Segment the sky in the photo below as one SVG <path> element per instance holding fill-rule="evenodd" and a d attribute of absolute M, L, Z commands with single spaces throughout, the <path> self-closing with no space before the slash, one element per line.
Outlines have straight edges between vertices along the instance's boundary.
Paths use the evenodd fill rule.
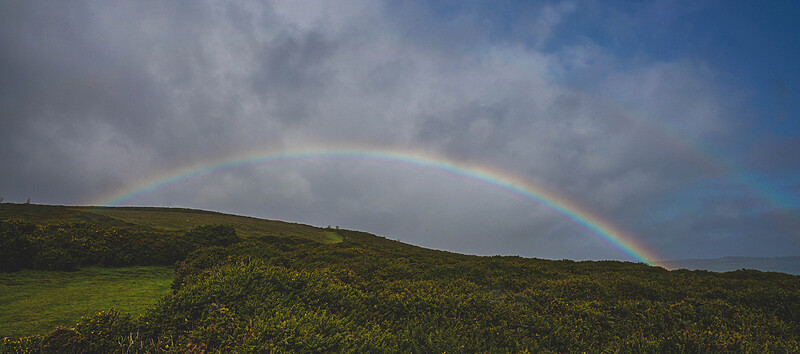
<path fill-rule="evenodd" d="M 637 249 L 661 260 L 731 256 L 800 256 L 800 40 L 800 1 L 375 1 L 78 1 L 1 1 L 0 12 L 0 196 L 5 202 L 71 205 L 132 205 L 185 207 L 365 231 L 416 245 L 462 253 L 581 260 L 636 260 Z M 636 249 L 627 252 L 614 242 L 621 235 Z M 599 233 L 590 226 L 608 225 Z"/>

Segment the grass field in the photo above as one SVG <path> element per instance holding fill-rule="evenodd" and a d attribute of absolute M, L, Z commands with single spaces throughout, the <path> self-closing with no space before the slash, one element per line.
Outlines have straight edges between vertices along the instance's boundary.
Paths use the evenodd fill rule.
<path fill-rule="evenodd" d="M 95 314 L 100 311 L 114 308 L 135 316 L 144 312 L 147 307 L 154 304 L 170 290 L 171 281 L 174 275 L 174 268 L 165 266 L 141 266 L 137 267 L 113 268 L 89 267 L 72 272 L 24 270 L 11 273 L 0 273 L 0 337 L 17 337 L 35 334 L 43 334 L 53 330 L 57 325 L 72 326 L 83 316 Z"/>

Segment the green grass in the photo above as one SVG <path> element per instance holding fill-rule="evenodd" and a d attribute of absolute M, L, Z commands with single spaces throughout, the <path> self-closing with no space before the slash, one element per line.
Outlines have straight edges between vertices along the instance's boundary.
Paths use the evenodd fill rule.
<path fill-rule="evenodd" d="M 12 273 L 0 273 L 0 337 L 17 337 L 36 334 L 43 334 L 53 330 L 57 325 L 72 326 L 83 316 L 95 314 L 100 311 L 115 308 L 120 311 L 136 316 L 143 313 L 147 307 L 154 304 L 170 290 L 171 281 L 174 275 L 174 268 L 167 266 L 141 266 L 137 267 L 113 268 L 89 267 L 72 272 L 24 270 Z"/>

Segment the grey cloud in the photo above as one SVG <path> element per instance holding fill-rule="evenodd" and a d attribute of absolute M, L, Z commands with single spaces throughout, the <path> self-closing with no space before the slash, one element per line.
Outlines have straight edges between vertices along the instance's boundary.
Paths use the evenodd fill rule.
<path fill-rule="evenodd" d="M 262 53 L 257 57 L 261 62 L 259 67 L 252 77 L 254 91 L 264 105 L 271 107 L 269 113 L 277 119 L 289 125 L 307 123 L 312 116 L 318 116 L 324 113 L 315 108 L 315 103 L 320 95 L 324 94 L 324 90 L 334 73 L 325 66 L 336 46 L 320 32 L 314 31 L 297 37 L 282 35 L 275 39 L 269 44 L 260 49 Z"/>
<path fill-rule="evenodd" d="M 766 171 L 773 173 L 778 173 L 800 169 L 800 155 L 796 152 L 800 151 L 800 139 L 795 137 L 771 136 L 764 136 L 762 141 L 753 142 L 755 141 L 740 140 L 747 150 L 746 159 L 747 166 L 755 170 Z"/>
<path fill-rule="evenodd" d="M 798 241 L 797 223 L 798 217 L 796 210 L 777 210 L 745 214 L 737 217 L 701 214 L 702 218 L 696 214 L 691 218 L 676 220 L 657 231 L 663 237 L 672 237 L 672 245 L 668 246 L 670 253 L 684 254 L 688 256 L 709 258 L 727 255 L 782 256 L 789 256 L 795 254 L 797 249 L 800 245 Z"/>
<path fill-rule="evenodd" d="M 584 2 L 536 6 L 526 18 L 540 18 L 535 36 L 512 25 L 512 41 L 492 42 L 503 14 L 482 18 L 471 5 L 452 13 L 420 3 L 387 4 L 361 0 L 316 6 L 292 2 L 188 2 L 77 2 L 67 3 L 4 2 L 0 8 L 0 142 L 0 161 L 8 168 L 0 180 L 6 200 L 27 198 L 61 204 L 82 203 L 181 166 L 270 147 L 299 146 L 321 142 L 364 144 L 425 150 L 493 167 L 535 181 L 642 235 L 643 239 L 679 254 L 686 246 L 672 242 L 664 232 L 648 234 L 647 213 L 660 208 L 665 195 L 685 190 L 699 179 L 723 176 L 689 142 L 729 142 L 742 118 L 709 67 L 690 61 L 628 63 L 589 39 L 559 47 L 553 41 L 584 8 Z M 581 258 L 620 258 L 619 252 L 542 207 L 497 190 L 440 174 L 368 163 L 310 162 L 249 166 L 198 177 L 138 198 L 132 203 L 197 207 L 320 225 L 337 224 L 429 246 L 483 254 L 514 252 L 527 255 Z M 681 216 L 663 229 L 700 236 L 716 227 L 693 224 L 690 216 Z M 757 224 L 778 233 L 769 214 L 750 215 L 741 230 Z M 725 220 L 719 215 L 709 215 L 710 220 Z M 662 126 L 680 127 L 665 133 Z"/>

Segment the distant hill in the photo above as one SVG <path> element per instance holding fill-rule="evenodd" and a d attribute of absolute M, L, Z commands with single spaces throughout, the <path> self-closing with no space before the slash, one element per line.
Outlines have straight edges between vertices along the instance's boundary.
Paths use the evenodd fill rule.
<path fill-rule="evenodd" d="M 730 256 L 728 257 L 709 259 L 686 259 L 660 262 L 660 264 L 670 269 L 708 270 L 709 271 L 722 272 L 733 271 L 741 269 L 749 269 L 772 272 L 781 272 L 791 274 L 800 275 L 800 256 L 788 257 L 748 257 Z"/>

